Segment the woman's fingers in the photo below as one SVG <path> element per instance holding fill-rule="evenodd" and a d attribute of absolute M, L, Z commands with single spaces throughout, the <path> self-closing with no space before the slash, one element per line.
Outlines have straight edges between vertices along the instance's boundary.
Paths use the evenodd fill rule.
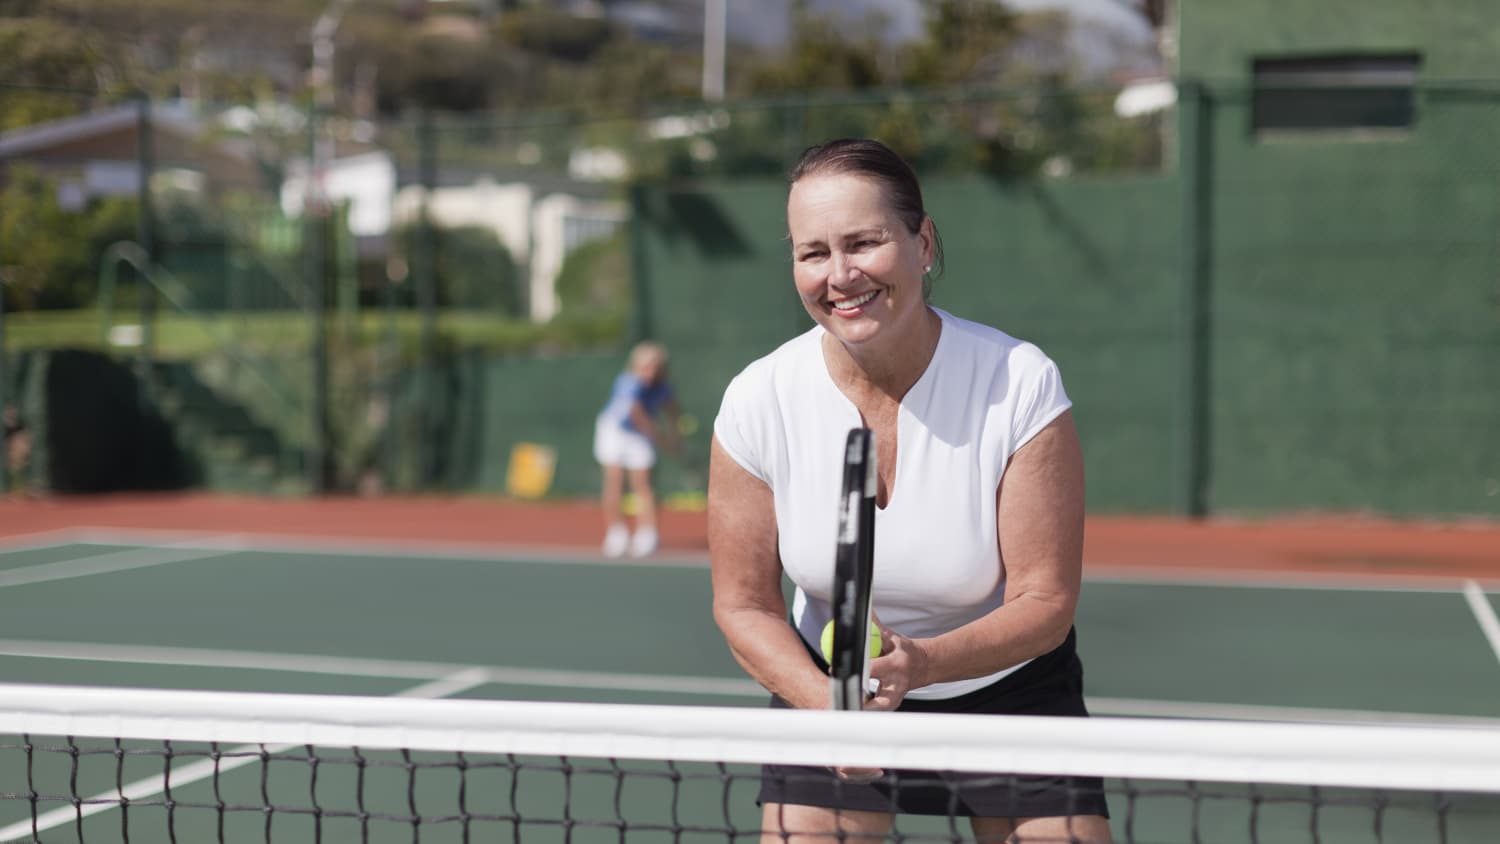
<path fill-rule="evenodd" d="M 914 686 L 913 676 L 916 654 L 913 641 L 882 626 L 880 630 L 881 638 L 881 655 L 871 662 L 871 678 L 878 683 L 866 705 L 866 709 L 883 710 L 887 711 L 896 709 Z"/>
<path fill-rule="evenodd" d="M 842 780 L 855 783 L 868 783 L 881 777 L 884 773 L 883 769 L 875 768 L 835 767 L 833 772 Z"/>
<path fill-rule="evenodd" d="M 893 711 L 898 707 L 904 698 L 907 690 L 905 686 L 893 678 L 877 678 L 872 675 L 872 679 L 879 680 L 879 685 L 863 706 L 866 710 L 885 711 Z"/>

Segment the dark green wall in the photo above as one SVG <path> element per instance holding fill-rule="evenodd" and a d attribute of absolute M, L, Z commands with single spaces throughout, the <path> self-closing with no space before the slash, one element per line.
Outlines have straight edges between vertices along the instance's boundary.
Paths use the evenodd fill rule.
<path fill-rule="evenodd" d="M 944 239 L 949 270 L 934 288 L 934 303 L 959 315 L 992 325 L 1040 345 L 1059 365 L 1074 405 L 1089 470 L 1089 505 L 1099 508 L 1160 511 L 1171 506 L 1176 481 L 1173 470 L 1181 332 L 1177 304 L 1178 221 L 1175 182 L 1159 178 L 1126 178 L 1121 180 L 1050 182 L 1011 186 L 970 179 L 931 183 L 924 192 Z"/>
<path fill-rule="evenodd" d="M 1195 79 L 1242 80 L 1248 77 L 1252 58 L 1348 51 L 1418 51 L 1423 57 L 1423 77 L 1430 80 L 1493 79 L 1496 74 L 1496 56 L 1500 54 L 1500 15 L 1493 0 L 1437 0 L 1428 4 L 1395 0 L 1243 0 L 1232 3 L 1180 2 L 1173 4 L 1178 13 L 1179 77 Z"/>
<path fill-rule="evenodd" d="M 1419 126 L 1408 134 L 1380 138 L 1318 137 L 1257 142 L 1250 136 L 1245 98 L 1224 89 L 1215 94 L 1209 275 L 1212 300 L 1212 505 L 1217 510 L 1260 511 L 1306 508 L 1397 512 L 1500 513 L 1500 447 L 1494 433 L 1500 425 L 1500 287 L 1495 240 L 1500 228 L 1500 97 L 1424 91 Z"/>
<path fill-rule="evenodd" d="M 1084 439 L 1093 511 L 1166 512 L 1194 504 L 1216 514 L 1312 511 L 1500 515 L 1500 127 L 1500 17 L 1494 0 L 1444 2 L 1249 0 L 1239 3 L 1180 3 L 1178 78 L 1201 85 L 1202 97 L 1186 96 L 1174 116 L 1179 135 L 1164 175 L 994 181 L 982 175 L 927 180 L 925 193 L 948 250 L 947 272 L 933 291 L 936 304 L 1039 344 L 1060 363 Z M 781 181 L 767 180 L 637 188 L 632 234 L 638 290 L 637 332 L 667 342 L 681 403 L 701 424 L 684 460 L 663 461 L 662 490 L 700 486 L 711 426 L 725 383 L 746 364 L 811 325 L 791 287 Z M 558 448 L 557 494 L 595 494 L 599 484 L 591 453 L 592 422 L 626 356 L 623 346 L 590 354 L 525 360 L 468 354 L 400 379 L 394 453 L 400 477 L 447 489 L 502 491 L 511 447 L 525 440 Z M 1388 51 L 1423 56 L 1411 130 L 1256 136 L 1249 115 L 1251 62 L 1259 57 Z M 429 405 L 432 430 L 417 429 L 410 408 Z"/>
<path fill-rule="evenodd" d="M 600 471 L 592 455 L 593 421 L 607 400 L 614 378 L 624 368 L 626 350 L 618 350 L 560 357 L 527 359 L 465 354 L 438 367 L 433 376 L 430 401 L 438 410 L 430 416 L 435 429 L 424 436 L 416 429 L 419 386 L 414 372 L 401 386 L 407 418 L 397 421 L 400 443 L 394 453 L 396 484 L 415 483 L 417 460 L 423 459 L 418 442 L 428 442 L 430 488 L 496 493 L 505 491 L 510 454 L 519 443 L 537 443 L 552 447 L 558 456 L 551 494 L 559 496 L 593 496 L 599 491 Z M 665 497 L 681 491 L 703 491 L 702 464 L 706 459 L 708 431 L 717 397 L 704 404 L 707 394 L 693 381 L 698 371 L 689 355 L 674 359 L 674 381 L 683 382 L 686 411 L 704 415 L 705 429 L 686 439 L 685 457 L 664 455 L 657 468 L 658 492 Z M 587 533 L 595 526 L 580 526 Z"/>
<path fill-rule="evenodd" d="M 1492 0 L 1451 0 L 1439 4 L 1255 1 L 1232 4 L 1180 4 L 1181 78 L 1208 80 L 1206 110 L 1207 207 L 1202 222 L 1210 335 L 1208 501 L 1215 511 L 1258 512 L 1305 509 L 1368 510 L 1397 513 L 1498 513 L 1500 502 L 1500 373 L 1492 364 L 1500 355 L 1500 83 L 1492 82 L 1500 49 L 1500 17 Z M 1255 135 L 1250 121 L 1248 78 L 1253 58 L 1344 53 L 1414 52 L 1421 56 L 1414 127 L 1400 131 Z"/>
<path fill-rule="evenodd" d="M 492 359 L 476 370 L 483 398 L 478 404 L 481 414 L 478 427 L 484 440 L 479 454 L 484 456 L 476 482 L 479 489 L 504 490 L 510 450 L 518 442 L 535 442 L 553 446 L 559 452 L 554 485 L 557 491 L 575 494 L 592 494 L 599 486 L 599 470 L 592 457 L 592 426 L 594 417 L 604 405 L 614 377 L 625 361 L 618 355 L 599 354 L 550 360 Z"/>
<path fill-rule="evenodd" d="M 1316 510 L 1426 514 L 1500 514 L 1500 345 L 1500 88 L 1422 88 L 1418 126 L 1405 133 L 1258 138 L 1250 131 L 1247 88 L 1218 82 L 1204 90 L 1202 133 L 1185 132 L 1175 158 L 1190 165 L 1182 175 L 999 182 L 980 177 L 929 180 L 926 199 L 947 244 L 948 272 L 936 285 L 934 303 L 1038 343 L 1059 362 L 1074 401 L 1088 461 L 1090 507 L 1097 511 L 1180 512 L 1197 503 L 1203 512 L 1252 514 Z M 784 233 L 784 184 L 765 181 L 638 189 L 634 239 L 643 331 L 668 343 L 683 405 L 703 423 L 696 450 L 700 459 L 723 386 L 742 366 L 810 325 L 793 292 Z M 591 492 L 596 482 L 587 447 L 588 423 L 623 355 L 622 349 L 585 373 L 540 361 L 545 381 L 583 384 L 579 396 L 545 400 L 532 410 L 496 408 L 488 464 L 500 466 L 516 431 L 536 430 L 564 444 L 558 492 Z M 1195 290 L 1201 296 L 1201 322 L 1191 323 L 1184 305 Z M 534 364 L 511 363 L 518 384 Z M 679 468 L 669 460 L 663 471 L 669 485 Z"/>
<path fill-rule="evenodd" d="M 19 361 L 28 383 L 21 385 L 18 407 L 28 429 L 34 434 L 34 449 L 23 477 L 10 479 L 20 488 L 70 494 L 146 490 L 178 490 L 199 482 L 201 469 L 195 456 L 181 448 L 171 424 L 143 393 L 133 368 L 96 351 L 76 349 L 60 349 L 24 354 Z"/>
<path fill-rule="evenodd" d="M 1317 510 L 1500 515 L 1500 310 L 1500 147 L 1480 143 L 1497 137 L 1500 96 L 1449 98 L 1431 95 L 1423 129 L 1407 137 L 1351 141 L 1322 139 L 1262 145 L 1246 137 L 1245 98 L 1217 89 L 1206 104 L 1204 141 L 1185 160 L 1202 162 L 1186 176 L 1000 184 L 980 178 L 929 182 L 926 200 L 947 245 L 948 274 L 936 284 L 934 303 L 1038 343 L 1059 362 L 1075 403 L 1088 461 L 1090 506 L 1097 511 L 1165 511 L 1182 508 L 1188 476 L 1202 477 L 1200 496 L 1206 512 L 1249 514 Z M 650 329 L 673 348 L 687 399 L 708 420 L 724 384 L 743 365 L 809 325 L 792 292 L 784 233 L 782 184 L 718 184 L 644 193 L 637 242 L 651 307 Z M 1196 289 L 1202 294 L 1202 358 L 1189 358 L 1185 294 Z M 1203 410 L 1201 463 L 1187 466 L 1188 411 L 1196 401 Z M 1196 398 L 1186 377 L 1196 362 L 1204 371 Z M 1202 207 L 1180 211 L 1194 184 Z M 1183 249 L 1196 243 L 1202 262 L 1188 262 Z"/>
<path fill-rule="evenodd" d="M 1178 360 L 1176 184 L 1160 178 L 1003 185 L 976 178 L 932 182 L 924 188 L 930 212 L 938 223 L 947 251 L 947 271 L 934 288 L 934 303 L 961 316 L 985 322 L 1037 343 L 1057 360 L 1072 395 L 1089 462 L 1091 504 L 1106 509 L 1162 510 L 1171 506 L 1174 479 L 1172 471 Z M 638 244 L 652 304 L 652 330 L 673 349 L 675 374 L 687 403 L 709 424 L 726 382 L 748 363 L 811 325 L 792 288 L 784 219 L 785 187 L 778 183 L 716 185 L 692 190 L 644 192 Z"/>

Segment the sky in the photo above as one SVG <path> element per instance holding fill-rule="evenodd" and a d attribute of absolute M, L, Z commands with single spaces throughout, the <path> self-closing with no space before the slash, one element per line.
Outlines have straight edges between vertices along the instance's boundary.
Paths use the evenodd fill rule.
<path fill-rule="evenodd" d="M 732 39 L 769 47 L 783 43 L 786 39 L 790 22 L 791 0 L 728 0 L 728 30 Z M 919 31 L 921 26 L 921 12 L 916 0 L 813 0 L 814 8 L 857 18 L 883 12 L 892 22 L 890 33 L 893 38 L 909 37 Z"/>
<path fill-rule="evenodd" d="M 1004 0 L 1006 5 L 1018 11 L 1039 11 L 1049 9 L 1064 9 L 1078 19 L 1100 25 L 1129 37 L 1150 39 L 1150 27 L 1133 8 L 1129 0 Z M 767 46 L 784 42 L 789 24 L 791 0 L 728 0 L 729 28 L 732 37 Z M 879 13 L 889 20 L 889 35 L 895 39 L 911 37 L 921 31 L 923 17 L 920 0 L 812 0 L 812 7 L 845 16 L 856 21 Z"/>
<path fill-rule="evenodd" d="M 1132 0 L 996 0 L 1019 12 L 1065 11 L 1074 19 L 1070 40 L 1073 66 L 1087 78 L 1134 77 L 1151 76 L 1161 72 L 1154 34 L 1148 21 L 1137 11 Z M 788 33 L 792 0 L 726 0 L 729 37 L 734 40 L 772 48 L 785 42 Z M 887 36 L 896 41 L 920 34 L 924 22 L 921 0 L 810 0 L 815 9 L 845 18 L 855 28 L 879 14 L 888 21 Z"/>

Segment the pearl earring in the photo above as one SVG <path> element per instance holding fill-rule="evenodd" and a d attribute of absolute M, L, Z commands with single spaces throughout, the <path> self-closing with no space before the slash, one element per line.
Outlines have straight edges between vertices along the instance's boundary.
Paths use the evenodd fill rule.
<path fill-rule="evenodd" d="M 928 266 L 924 266 L 924 273 L 930 273 L 931 269 L 931 265 L 926 265 Z"/>

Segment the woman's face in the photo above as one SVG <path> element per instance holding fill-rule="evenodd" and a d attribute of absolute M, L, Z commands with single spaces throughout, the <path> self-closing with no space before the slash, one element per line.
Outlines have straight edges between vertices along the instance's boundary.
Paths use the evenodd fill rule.
<path fill-rule="evenodd" d="M 633 365 L 634 373 L 644 384 L 654 385 L 662 379 L 666 370 L 666 363 L 661 357 L 652 355 L 644 357 Z"/>
<path fill-rule="evenodd" d="M 845 345 L 859 345 L 912 324 L 925 310 L 922 279 L 933 253 L 930 222 L 925 220 L 920 231 L 912 234 L 892 210 L 878 181 L 850 173 L 805 176 L 790 188 L 787 211 L 795 285 L 805 307 L 814 320 Z"/>

